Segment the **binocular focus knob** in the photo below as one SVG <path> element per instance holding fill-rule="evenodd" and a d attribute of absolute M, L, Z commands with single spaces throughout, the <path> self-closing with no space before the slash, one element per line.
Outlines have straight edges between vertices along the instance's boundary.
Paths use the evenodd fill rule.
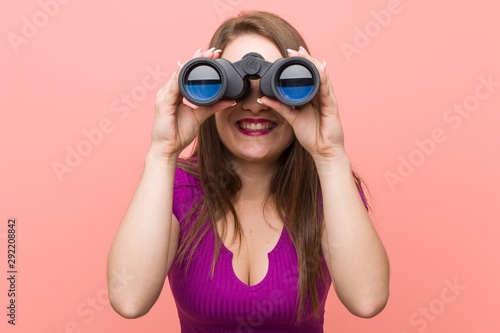
<path fill-rule="evenodd" d="M 258 53 L 252 52 L 243 56 L 242 61 L 242 67 L 246 74 L 251 75 L 255 75 L 260 72 L 262 60 L 265 59 Z"/>
<path fill-rule="evenodd" d="M 249 75 L 253 75 L 257 74 L 260 71 L 261 65 L 259 60 L 252 57 L 250 58 L 245 59 L 243 66 L 244 71 Z"/>

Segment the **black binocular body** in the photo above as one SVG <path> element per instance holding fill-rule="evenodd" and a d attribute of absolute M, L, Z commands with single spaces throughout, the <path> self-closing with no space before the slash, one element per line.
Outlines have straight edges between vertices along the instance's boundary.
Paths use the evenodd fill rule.
<path fill-rule="evenodd" d="M 305 105 L 313 99 L 319 90 L 319 74 L 313 63 L 305 58 L 299 57 L 280 58 L 273 63 L 266 61 L 260 54 L 252 52 L 247 54 L 239 61 L 232 63 L 223 58 L 214 59 L 206 58 L 197 58 L 189 60 L 183 67 L 179 75 L 179 84 L 182 95 L 190 102 L 199 106 L 206 106 L 211 105 L 222 99 L 229 99 L 238 100 L 246 97 L 250 89 L 249 80 L 260 79 L 260 92 L 265 96 L 276 99 L 287 105 L 296 107 Z"/>

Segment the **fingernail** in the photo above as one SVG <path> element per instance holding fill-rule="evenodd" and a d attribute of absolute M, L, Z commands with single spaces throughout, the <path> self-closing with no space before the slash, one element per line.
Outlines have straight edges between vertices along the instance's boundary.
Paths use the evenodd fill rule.
<path fill-rule="evenodd" d="M 178 65 L 178 69 L 180 69 L 182 66 L 182 64 L 180 60 L 178 60 L 177 67 Z"/>
<path fill-rule="evenodd" d="M 299 49 L 307 53 L 308 53 L 306 49 L 302 46 L 300 46 Z"/>
<path fill-rule="evenodd" d="M 256 101 L 258 102 L 256 103 L 263 104 L 260 98 L 259 99 L 258 97 Z"/>
<path fill-rule="evenodd" d="M 194 55 L 196 55 L 196 54 L 201 52 L 202 50 L 202 48 L 200 48 L 196 51 L 195 51 Z"/>
<path fill-rule="evenodd" d="M 327 65 L 326 61 L 322 61 L 324 62 L 322 63 L 324 67 L 325 70 Z"/>
<path fill-rule="evenodd" d="M 297 51 L 296 50 L 288 49 L 287 48 L 287 52 L 290 53 L 297 53 Z"/>
<path fill-rule="evenodd" d="M 206 51 L 211 52 L 215 50 L 215 47 L 213 47 L 208 50 Z"/>
<path fill-rule="evenodd" d="M 220 49 L 218 49 L 213 52 L 215 53 L 220 53 L 223 51 Z"/>
<path fill-rule="evenodd" d="M 231 106 L 235 106 L 237 103 L 236 99 L 235 101 L 234 99 L 233 104 L 231 104 Z"/>

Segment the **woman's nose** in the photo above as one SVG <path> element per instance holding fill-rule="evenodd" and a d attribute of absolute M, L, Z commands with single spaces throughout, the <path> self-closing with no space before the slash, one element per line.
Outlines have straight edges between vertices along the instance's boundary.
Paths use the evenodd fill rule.
<path fill-rule="evenodd" d="M 270 108 L 265 105 L 261 104 L 257 102 L 257 98 L 261 97 L 260 84 L 260 80 L 250 80 L 250 90 L 247 96 L 242 100 L 241 104 L 240 104 L 243 110 L 250 111 L 254 113 L 257 113 L 261 111 L 267 110 Z"/>

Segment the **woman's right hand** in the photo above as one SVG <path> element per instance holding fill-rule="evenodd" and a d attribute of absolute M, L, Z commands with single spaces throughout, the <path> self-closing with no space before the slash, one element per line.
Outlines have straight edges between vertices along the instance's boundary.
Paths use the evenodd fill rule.
<path fill-rule="evenodd" d="M 208 118 L 216 112 L 234 105 L 235 101 L 231 100 L 222 100 L 211 106 L 203 107 L 193 107 L 188 105 L 183 102 L 183 97 L 180 92 L 178 81 L 179 73 L 182 67 L 180 60 L 177 69 L 173 74 L 165 85 L 157 92 L 156 99 L 156 110 L 153 123 L 152 138 L 152 148 L 155 152 L 164 157 L 173 157 L 177 158 L 184 148 L 186 148 L 195 138 L 201 124 Z M 200 57 L 206 57 L 214 59 L 219 57 L 221 51 L 213 48 L 203 52 L 201 49 L 195 52 L 193 58 Z"/>

